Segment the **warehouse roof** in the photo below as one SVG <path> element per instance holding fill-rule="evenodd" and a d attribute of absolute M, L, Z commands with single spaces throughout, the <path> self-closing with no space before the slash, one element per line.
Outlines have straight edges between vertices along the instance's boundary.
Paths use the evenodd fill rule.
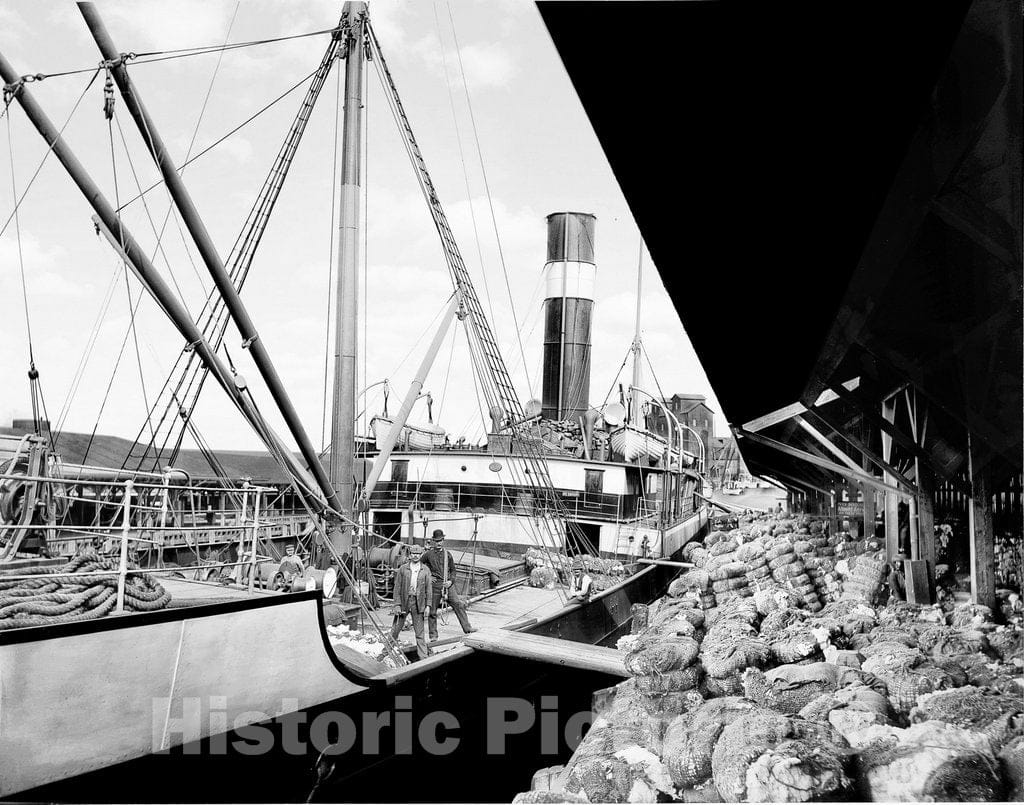
<path fill-rule="evenodd" d="M 1021 341 L 1021 30 L 1018 5 L 986 0 L 934 4 L 920 0 L 897 4 L 849 4 L 599 3 L 544 3 L 538 6 L 597 133 L 700 360 L 731 424 L 737 429 L 797 402 L 811 408 L 824 390 L 855 379 L 855 388 L 815 409 L 818 430 L 852 433 L 895 392 L 909 391 L 929 409 L 928 428 L 897 411 L 901 434 L 921 427 L 922 453 L 941 476 L 962 470 L 969 431 L 982 460 L 1007 472 L 1020 472 L 1022 428 Z M 742 438 L 740 446 L 752 472 L 775 470 L 825 488 L 836 477 L 765 442 Z M 585 32 L 615 30 L 625 19 L 634 27 L 637 53 L 611 58 Z M 772 440 L 820 454 L 822 445 L 789 417 L 757 431 Z M 723 329 L 720 306 L 706 303 L 719 294 L 727 281 L 731 323 Z M 754 333 L 783 357 L 768 362 L 749 336 Z"/>

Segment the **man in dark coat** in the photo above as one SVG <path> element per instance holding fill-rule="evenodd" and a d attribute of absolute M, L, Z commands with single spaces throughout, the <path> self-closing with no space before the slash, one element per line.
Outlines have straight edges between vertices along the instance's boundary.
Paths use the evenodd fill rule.
<path fill-rule="evenodd" d="M 432 576 L 433 590 L 432 608 L 428 621 L 430 640 L 438 640 L 437 621 L 437 613 L 442 605 L 442 597 L 446 598 L 456 615 L 464 633 L 470 633 L 476 631 L 469 621 L 465 603 L 454 586 L 456 567 L 451 553 L 444 548 L 444 532 L 440 529 L 435 529 L 432 536 L 432 547 L 424 556 L 424 563 L 430 570 Z"/>
<path fill-rule="evenodd" d="M 392 637 L 397 640 L 407 615 L 412 615 L 418 658 L 424 659 L 431 654 L 424 635 L 424 618 L 428 616 L 433 617 L 432 604 L 434 595 L 430 570 L 422 562 L 423 547 L 414 544 L 409 551 L 410 561 L 399 568 L 396 575 L 394 587 L 394 619 L 392 629 Z"/>

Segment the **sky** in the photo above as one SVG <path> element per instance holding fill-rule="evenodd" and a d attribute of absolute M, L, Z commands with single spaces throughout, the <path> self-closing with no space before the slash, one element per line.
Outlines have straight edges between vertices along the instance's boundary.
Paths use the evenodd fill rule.
<path fill-rule="evenodd" d="M 521 0 L 372 0 L 371 20 L 445 210 L 522 400 L 540 396 L 541 284 L 548 213 L 569 209 L 596 214 L 597 299 L 594 313 L 591 402 L 602 404 L 633 340 L 640 233 L 534 4 Z M 184 343 L 151 299 L 144 297 L 133 315 L 128 300 L 141 290 L 91 224 L 92 210 L 52 156 L 44 164 L 0 242 L 0 288 L 6 313 L 0 324 L 0 424 L 29 414 L 27 325 L 22 301 L 22 264 L 35 360 L 53 427 L 134 438 Z M 332 210 L 339 73 L 337 66 L 327 80 L 241 295 L 314 443 L 330 439 L 324 416 L 325 348 L 334 341 L 327 329 L 337 209 Z M 390 412 L 396 412 L 452 288 L 439 242 L 372 64 L 367 67 L 364 250 L 361 260 L 360 385 L 390 381 Z M 177 164 L 201 150 L 315 70 L 329 41 L 325 34 L 217 53 L 134 64 L 128 69 Z M 342 4 L 312 0 L 196 0 L 109 2 L 96 3 L 119 50 L 138 54 L 314 32 L 336 25 Z M 28 88 L 59 128 L 79 101 L 64 136 L 110 201 L 125 202 L 159 177 L 120 98 L 109 126 L 103 115 L 103 78 L 81 73 L 32 83 Z M 184 180 L 223 258 L 227 256 L 298 109 L 304 85 L 185 169 Z M 94 68 L 100 56 L 74 4 L 1 1 L 0 50 L 21 74 Z M 644 365 L 646 390 L 706 394 L 721 435 L 727 423 L 658 274 L 644 252 L 641 333 L 658 381 Z M 161 186 L 126 207 L 122 220 L 196 316 L 211 282 Z M 452 435 L 478 442 L 484 432 L 463 332 L 453 327 L 426 382 L 435 420 Z M 44 157 L 45 145 L 15 104 L 0 134 L 11 154 L 0 154 L 0 227 Z M 259 440 L 212 382 L 197 405 L 194 420 L 208 444 L 225 449 L 259 448 Z M 226 346 L 264 413 L 283 435 L 286 431 L 236 331 L 229 327 Z M 367 416 L 381 412 L 383 385 L 365 393 Z M 426 421 L 425 405 L 420 401 L 409 420 Z"/>

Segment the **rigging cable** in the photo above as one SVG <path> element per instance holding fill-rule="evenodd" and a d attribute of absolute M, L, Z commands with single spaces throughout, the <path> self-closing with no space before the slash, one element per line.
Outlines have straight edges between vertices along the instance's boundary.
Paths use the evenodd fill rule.
<path fill-rule="evenodd" d="M 47 73 L 39 72 L 21 76 L 17 84 L 8 86 L 17 87 L 24 83 L 41 82 L 47 79 L 84 74 L 94 70 L 98 71 L 111 66 L 115 63 L 126 64 L 130 61 L 137 65 L 156 63 L 169 60 L 213 53 L 219 53 L 256 46 L 328 34 L 338 34 L 340 27 L 329 28 L 279 37 L 215 45 L 157 51 L 133 52 L 121 53 L 120 58 L 111 63 L 103 62 L 97 67 L 72 69 Z"/>
<path fill-rule="evenodd" d="M 474 236 L 477 249 L 481 275 L 484 282 L 485 295 L 491 319 L 495 319 L 484 262 L 482 251 L 482 245 L 479 235 L 469 178 L 459 126 L 449 72 L 445 46 L 441 36 L 441 32 L 437 8 L 437 0 L 433 1 L 434 20 L 440 46 L 443 68 L 453 121 L 453 127 L 455 134 L 466 187 L 467 199 Z"/>
<path fill-rule="evenodd" d="M 155 439 L 151 418 L 148 413 L 150 411 L 138 340 L 136 321 L 136 312 L 145 290 L 140 287 L 138 300 L 133 307 L 128 265 L 124 263 L 124 277 L 130 318 L 129 323 L 129 329 L 132 335 L 144 406 L 147 413 L 146 421 L 153 439 Z M 115 205 L 119 198 L 119 184 L 117 172 L 113 133 L 113 124 L 114 116 L 112 103 L 113 81 L 108 71 L 107 79 L 111 93 L 111 101 L 110 114 L 107 121 L 114 187 Z M 124 244 L 123 224 L 118 213 L 118 238 L 120 243 Z M 135 171 L 125 143 L 126 158 L 134 176 Z M 118 129 L 121 133 L 123 142 L 123 133 L 118 121 Z"/>
<path fill-rule="evenodd" d="M 22 194 L 17 200 L 13 210 L 0 229 L 0 237 L 4 234 L 39 174 L 42 168 L 53 149 L 55 143 L 49 143 L 46 151 L 31 177 Z M 64 131 L 77 111 L 82 101 L 100 73 L 102 68 L 97 67 L 89 80 L 58 133 L 58 140 L 62 137 Z M 3 88 L 3 93 L 5 108 L 3 113 L 8 114 L 10 102 L 19 90 L 18 86 L 12 87 L 8 85 Z"/>
<path fill-rule="evenodd" d="M 27 286 L 20 226 L 20 217 L 16 204 L 14 213 L 16 240 L 18 256 L 27 340 L 29 363 L 28 373 L 33 421 L 33 427 L 36 435 L 41 435 L 41 428 L 37 390 L 39 386 L 39 374 L 35 363 L 30 311 L 27 292 Z M 17 191 L 13 145 L 13 137 L 10 118 L 7 114 L 6 125 L 7 129 L 12 195 L 12 199 L 17 199 Z"/>
<path fill-rule="evenodd" d="M 129 336 L 134 328 L 129 327 L 126 331 L 114 364 L 101 404 L 82 458 L 81 463 L 86 464 L 89 453 L 94 442 L 97 431 L 118 371 Z M 110 119 L 113 113 L 112 81 L 108 72 L 107 85 L 104 90 L 105 100 L 104 110 L 108 117 L 108 126 L 112 166 L 115 188 L 115 198 L 117 194 L 117 182 L 116 163 Z M 144 288 L 140 287 L 138 296 L 133 305 L 129 286 L 128 293 L 128 303 L 131 320 L 134 321 L 134 316 L 144 293 Z M 124 244 L 124 237 L 119 214 L 118 216 L 118 242 Z M 127 280 L 128 264 L 122 260 L 122 266 Z"/>
<path fill-rule="evenodd" d="M 190 164 L 194 162 L 225 141 L 246 126 L 311 79 L 318 71 L 314 70 L 282 93 L 269 102 L 260 109 L 194 155 L 184 161 L 176 170 L 180 173 Z M 139 194 L 125 202 L 123 207 L 127 207 L 141 197 L 164 183 L 162 178 L 152 184 Z"/>
<path fill-rule="evenodd" d="M 463 81 L 467 104 L 483 180 L 496 240 L 497 247 L 507 292 L 514 325 L 518 337 L 519 333 L 519 326 L 500 237 L 492 198 L 481 149 L 479 136 L 476 124 L 462 57 L 459 47 L 456 29 L 452 13 L 450 1 L 446 0 L 446 4 L 451 25 L 454 45 Z M 529 378 L 529 374 L 526 370 L 525 351 L 520 337 L 518 342 L 524 365 L 524 370 L 527 380 L 529 394 L 533 398 L 533 393 Z"/>

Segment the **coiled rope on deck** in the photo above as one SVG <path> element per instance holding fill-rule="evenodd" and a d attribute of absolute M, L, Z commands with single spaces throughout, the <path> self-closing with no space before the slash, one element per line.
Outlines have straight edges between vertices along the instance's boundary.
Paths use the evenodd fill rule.
<path fill-rule="evenodd" d="M 118 560 L 102 556 L 93 549 L 87 549 L 61 567 L 38 569 L 39 578 L 17 578 L 4 580 L 5 576 L 23 575 L 18 569 L 0 569 L 0 630 L 74 622 L 100 618 L 113 611 L 117 603 Z M 126 611 L 154 611 L 166 607 L 171 599 L 170 594 L 153 578 L 140 574 L 130 575 L 125 580 L 124 603 Z M 129 563 L 129 572 L 139 568 L 133 563 Z"/>

